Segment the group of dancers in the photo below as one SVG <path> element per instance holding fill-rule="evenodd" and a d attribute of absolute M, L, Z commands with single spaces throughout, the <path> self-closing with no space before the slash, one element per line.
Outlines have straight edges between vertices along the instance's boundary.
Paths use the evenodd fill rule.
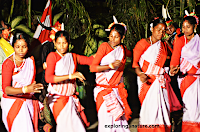
<path fill-rule="evenodd" d="M 116 19 L 108 28 L 109 32 L 109 41 L 101 43 L 95 55 L 88 57 L 69 52 L 68 49 L 70 42 L 70 35 L 65 31 L 60 31 L 56 32 L 53 42 L 56 50 L 48 54 L 45 64 L 45 80 L 48 84 L 48 88 L 47 103 L 52 113 L 56 123 L 56 132 L 66 131 L 73 132 L 86 132 L 86 126 L 90 125 L 85 116 L 83 106 L 81 105 L 76 93 L 76 78 L 83 82 L 85 78 L 81 72 L 77 71 L 77 64 L 86 65 L 90 65 L 90 71 L 96 73 L 96 84 L 94 90 L 94 98 L 98 115 L 98 132 L 130 132 L 129 127 L 105 127 L 110 125 L 121 126 L 127 126 L 132 113 L 127 100 L 128 93 L 124 87 L 123 78 L 123 72 L 127 57 L 133 56 L 133 62 L 132 66 L 138 77 L 137 81 L 138 85 L 138 96 L 141 104 L 141 108 L 139 116 L 139 125 L 144 127 L 138 127 L 138 132 L 171 132 L 170 113 L 174 111 L 183 110 L 182 127 L 183 132 L 196 132 L 200 130 L 200 81 L 199 77 L 200 73 L 200 38 L 196 31 L 199 20 L 194 14 L 190 15 L 184 17 L 181 27 L 181 32 L 173 26 L 172 20 L 166 22 L 162 19 L 158 18 L 152 21 L 150 25 L 151 37 L 144 38 L 137 42 L 132 52 L 126 48 L 122 41 L 125 37 L 127 26 L 123 23 L 118 23 Z M 44 86 L 40 83 L 36 83 L 35 78 L 36 74 L 35 59 L 27 54 L 29 47 L 29 37 L 24 33 L 20 32 L 16 32 L 12 42 L 15 52 L 4 61 L 2 67 L 2 82 L 3 96 L 1 100 L 2 118 L 8 132 L 34 132 L 38 131 L 38 120 L 42 104 L 35 98 L 34 93 L 40 93 Z M 178 82 L 183 103 L 180 103 L 170 84 L 170 78 L 176 75 L 178 74 Z M 168 33 L 168 37 L 162 40 L 166 33 Z M 153 125 L 159 127 L 148 127 Z"/>

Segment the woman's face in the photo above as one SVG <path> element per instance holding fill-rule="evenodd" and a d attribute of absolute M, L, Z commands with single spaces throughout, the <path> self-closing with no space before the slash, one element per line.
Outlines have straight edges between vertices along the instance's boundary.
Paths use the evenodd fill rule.
<path fill-rule="evenodd" d="M 68 48 L 68 43 L 65 37 L 63 35 L 62 37 L 58 37 L 54 44 L 55 44 L 56 48 L 59 53 L 64 54 L 67 52 Z"/>
<path fill-rule="evenodd" d="M 18 39 L 14 44 L 15 57 L 16 56 L 22 58 L 24 58 L 28 51 L 28 47 L 26 41 L 23 39 Z"/>
<path fill-rule="evenodd" d="M 117 31 L 113 29 L 110 33 L 109 36 L 109 44 L 114 47 L 120 44 L 121 42 L 121 36 Z"/>
<path fill-rule="evenodd" d="M 161 40 L 165 33 L 166 25 L 162 23 L 160 23 L 154 27 L 152 33 L 152 38 L 156 40 L 155 41 Z"/>
<path fill-rule="evenodd" d="M 182 31 L 186 37 L 189 36 L 190 36 L 194 33 L 194 29 L 193 25 L 188 22 L 188 20 L 185 20 L 182 25 Z"/>
<path fill-rule="evenodd" d="M 166 27 L 166 32 L 168 35 L 172 35 L 175 31 L 175 27 L 172 25 L 170 25 Z"/>
<path fill-rule="evenodd" d="M 3 37 L 4 39 L 8 39 L 10 33 L 8 29 L 4 29 L 2 32 Z"/>

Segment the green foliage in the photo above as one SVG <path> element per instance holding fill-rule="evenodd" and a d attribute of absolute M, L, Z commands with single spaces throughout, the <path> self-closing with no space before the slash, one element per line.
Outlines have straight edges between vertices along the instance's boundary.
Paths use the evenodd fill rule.
<path fill-rule="evenodd" d="M 84 50 L 84 55 L 90 55 L 96 52 L 98 47 L 102 42 L 106 41 L 107 33 L 103 30 L 113 21 L 111 16 L 115 15 L 119 22 L 124 22 L 127 26 L 127 31 L 126 36 L 124 42 L 129 49 L 133 49 L 136 43 L 142 38 L 150 36 L 149 25 L 153 18 L 158 16 L 161 17 L 161 6 L 164 4 L 168 8 L 170 15 L 175 22 L 180 23 L 184 15 L 184 11 L 186 8 L 190 12 L 194 9 L 196 4 L 195 0 L 154 0 L 153 2 L 148 0 L 106 0 L 105 4 L 101 4 L 100 7 L 104 10 L 102 11 L 108 10 L 107 13 L 97 13 L 94 18 L 94 12 L 92 20 L 85 8 L 89 6 L 88 4 L 94 4 L 91 6 L 95 6 L 95 4 L 91 2 L 86 0 L 82 1 L 78 0 L 58 0 L 54 1 L 52 0 L 52 4 L 53 24 L 57 21 L 64 22 L 65 28 L 69 33 L 72 39 L 78 38 L 81 36 L 86 35 L 86 39 L 82 45 Z M 27 27 L 30 26 L 30 14 L 34 15 L 31 19 L 32 21 L 37 17 L 41 18 L 42 12 L 34 11 L 30 11 L 30 0 L 27 1 L 23 0 L 19 2 L 2 0 L 1 4 L 2 12 L 1 16 L 10 23 L 13 30 L 17 27 L 18 29 L 26 31 L 31 37 L 34 31 Z M 71 50 L 74 48 L 71 46 Z"/>
<path fill-rule="evenodd" d="M 26 33 L 32 37 L 33 37 L 34 33 L 32 32 L 31 31 L 26 25 L 21 24 L 15 27 L 15 31 L 16 29 L 19 30 L 20 30 Z"/>
<path fill-rule="evenodd" d="M 94 24 L 92 27 L 91 32 L 90 30 L 90 35 L 87 40 L 86 43 L 86 45 L 84 53 L 87 56 L 89 56 L 95 53 L 96 53 L 97 50 L 100 44 L 104 42 L 104 41 L 107 36 L 107 34 L 106 34 L 104 26 L 98 24 Z"/>
<path fill-rule="evenodd" d="M 153 17 L 157 16 L 156 12 L 156 8 L 155 6 L 156 2 L 151 3 L 150 1 L 140 0 L 141 1 L 135 0 L 124 0 L 123 2 L 119 0 L 118 0 L 115 2 L 114 2 L 111 0 L 107 0 L 108 4 L 111 8 L 111 13 L 115 15 L 118 20 L 118 22 L 122 22 L 126 24 L 127 28 L 127 31 L 126 36 L 124 42 L 129 49 L 131 49 L 135 46 L 136 42 L 140 40 L 142 38 L 147 37 L 147 34 L 148 28 L 147 24 L 149 24 Z"/>
<path fill-rule="evenodd" d="M 28 22 L 28 27 L 31 28 L 31 0 L 28 0 L 28 6 L 27 4 L 28 8 L 28 19 L 27 24 Z"/>
<path fill-rule="evenodd" d="M 58 20 L 65 23 L 65 29 L 69 32 L 72 39 L 78 38 L 79 37 L 85 34 L 87 36 L 87 40 L 90 33 L 91 24 L 90 19 L 90 18 L 84 7 L 80 1 L 74 0 L 58 0 L 56 1 L 52 1 L 52 11 L 54 15 L 53 16 L 53 25 Z M 31 19 L 34 19 L 36 20 L 37 17 L 41 18 L 42 14 L 42 12 L 32 11 L 31 11 L 31 0 L 29 0 L 27 4 L 25 0 L 21 1 L 21 6 L 18 1 L 15 5 L 14 0 L 12 0 L 12 3 L 6 2 L 6 4 L 11 4 L 10 13 L 9 17 L 3 19 L 8 21 L 12 26 L 12 27 L 14 31 L 16 26 L 18 30 L 22 30 L 26 32 L 30 35 L 33 36 L 31 30 L 29 27 L 30 27 Z M 12 13 L 17 13 L 17 11 L 19 16 L 18 16 L 13 19 L 13 14 L 14 16 L 16 15 Z M 33 18 L 30 17 L 31 12 L 32 12 L 33 16 Z M 25 22 L 24 19 L 28 23 L 23 23 Z M 19 25 L 19 24 L 23 24 L 24 25 Z M 26 28 L 25 26 L 26 24 L 27 26 Z M 19 15 L 22 14 L 21 16 Z"/>
<path fill-rule="evenodd" d="M 26 17 L 22 16 L 17 16 L 17 17 L 13 19 L 10 23 L 12 29 L 10 30 L 12 31 L 16 30 L 20 30 L 26 33 L 32 37 L 33 37 L 34 33 L 30 30 L 31 29 L 26 26 L 27 25 L 21 24 L 21 21 Z"/>
<path fill-rule="evenodd" d="M 69 52 L 71 52 L 74 47 L 73 45 L 69 44 Z"/>
<path fill-rule="evenodd" d="M 174 22 L 175 22 L 180 25 L 181 22 L 185 14 L 184 11 L 187 10 L 189 11 L 187 12 L 192 12 L 193 10 L 194 8 L 195 10 L 195 0 L 168 0 L 165 2 L 164 3 L 168 9 L 170 15 Z"/>
<path fill-rule="evenodd" d="M 80 1 L 76 0 L 58 0 L 56 1 L 52 1 L 52 8 L 56 10 L 57 12 L 54 13 L 61 12 L 61 11 L 64 12 L 56 15 L 60 17 L 60 19 L 59 20 L 65 23 L 65 31 L 66 29 L 69 33 L 72 39 L 78 38 L 79 37 L 85 34 L 87 36 L 86 38 L 87 40 L 90 33 L 91 25 L 91 21 L 89 16 L 83 5 Z"/>
<path fill-rule="evenodd" d="M 19 16 L 15 18 L 11 21 L 11 28 L 14 29 L 22 20 L 22 19 L 26 18 L 23 16 Z"/>
<path fill-rule="evenodd" d="M 158 17 L 162 18 L 162 13 L 161 15 L 162 10 L 161 8 L 164 3 L 165 7 L 167 6 L 169 13 L 174 22 L 180 23 L 184 15 L 184 10 L 187 9 L 190 13 L 194 8 L 195 10 L 195 0 L 154 0 L 153 2 L 148 0 L 122 0 L 124 1 L 118 0 L 107 0 L 108 5 L 110 8 L 110 14 L 114 14 L 120 23 L 121 21 L 127 25 L 127 32 L 124 43 L 126 44 L 128 48 L 132 49 L 135 45 L 141 38 L 148 37 L 150 34 L 149 29 L 149 25 L 151 21 L 152 21 L 154 17 Z"/>
<path fill-rule="evenodd" d="M 12 0 L 11 9 L 10 10 L 10 14 L 8 18 L 8 23 L 9 23 L 13 13 L 14 3 L 15 0 Z"/>
<path fill-rule="evenodd" d="M 82 98 L 86 97 L 86 91 L 84 87 L 85 86 L 80 85 L 82 86 L 76 86 L 76 90 L 79 94 L 78 97 L 79 95 L 80 99 L 84 99 Z"/>
<path fill-rule="evenodd" d="M 55 15 L 54 14 L 53 21 L 53 26 L 63 14 L 63 12 L 61 12 L 59 13 Z"/>

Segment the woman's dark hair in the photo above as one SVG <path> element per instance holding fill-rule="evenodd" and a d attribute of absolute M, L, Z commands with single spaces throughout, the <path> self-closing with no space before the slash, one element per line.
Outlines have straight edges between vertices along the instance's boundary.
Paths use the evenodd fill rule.
<path fill-rule="evenodd" d="M 24 39 L 27 44 L 28 49 L 30 46 L 30 44 L 29 35 L 21 31 L 16 31 L 14 34 L 12 45 L 14 48 L 14 44 L 15 44 L 17 40 Z"/>
<path fill-rule="evenodd" d="M 153 28 L 159 24 L 161 23 L 166 25 L 165 20 L 163 19 L 158 18 L 158 19 L 152 21 L 153 25 Z"/>
<path fill-rule="evenodd" d="M 119 24 L 115 24 L 111 27 L 110 31 L 114 30 L 113 29 L 118 32 L 121 36 L 121 39 L 125 34 L 125 27 Z"/>
<path fill-rule="evenodd" d="M 184 18 L 183 21 L 183 22 L 187 20 L 191 25 L 193 25 L 194 28 L 196 23 L 197 25 L 197 22 L 195 18 L 196 17 L 190 16 L 188 16 Z"/>
<path fill-rule="evenodd" d="M 68 33 L 69 32 L 63 31 L 58 31 L 57 33 L 56 31 L 55 38 L 55 42 L 59 36 L 60 37 L 64 36 L 69 44 L 70 42 L 70 37 Z"/>

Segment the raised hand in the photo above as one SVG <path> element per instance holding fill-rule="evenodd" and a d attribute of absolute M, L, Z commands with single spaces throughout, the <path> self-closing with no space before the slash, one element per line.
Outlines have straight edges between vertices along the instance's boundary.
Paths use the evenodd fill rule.
<path fill-rule="evenodd" d="M 86 80 L 82 73 L 80 72 L 76 72 L 71 75 L 71 79 L 73 79 L 78 78 L 81 82 L 85 82 L 83 81 Z"/>
<path fill-rule="evenodd" d="M 112 63 L 112 65 L 114 68 L 114 69 L 121 66 L 122 64 L 120 60 L 116 60 L 116 61 Z"/>

